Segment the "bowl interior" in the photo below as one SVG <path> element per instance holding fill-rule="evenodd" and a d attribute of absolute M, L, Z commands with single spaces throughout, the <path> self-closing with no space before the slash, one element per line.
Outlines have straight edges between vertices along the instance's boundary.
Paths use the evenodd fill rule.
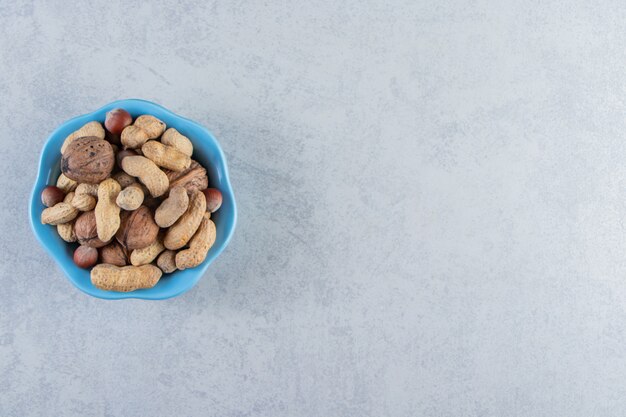
<path fill-rule="evenodd" d="M 117 101 L 106 105 L 94 112 L 77 117 L 62 124 L 50 135 L 43 148 L 36 182 L 32 191 L 30 205 L 30 219 L 33 230 L 38 240 L 51 255 L 73 284 L 84 292 L 96 297 L 108 299 L 136 298 L 149 299 L 165 299 L 181 294 L 193 287 L 206 271 L 209 265 L 227 245 L 233 233 L 236 222 L 236 206 L 228 175 L 228 171 L 224 155 L 217 141 L 210 132 L 198 124 L 175 114 L 156 104 L 144 100 L 131 99 Z M 45 186 L 55 184 L 60 172 L 60 148 L 65 138 L 86 123 L 95 120 L 104 122 L 106 111 L 119 107 L 129 111 L 134 118 L 142 114 L 150 114 L 164 121 L 168 127 L 173 127 L 191 140 L 194 146 L 193 158 L 207 169 L 210 187 L 218 188 L 222 192 L 223 200 L 221 208 L 210 216 L 216 225 L 217 232 L 216 241 L 202 264 L 195 268 L 164 275 L 155 287 L 126 293 L 104 291 L 92 286 L 90 279 L 90 271 L 77 267 L 72 260 L 73 252 L 78 245 L 65 243 L 58 235 L 55 226 L 40 224 L 40 215 L 44 207 L 40 199 L 40 193 Z"/>

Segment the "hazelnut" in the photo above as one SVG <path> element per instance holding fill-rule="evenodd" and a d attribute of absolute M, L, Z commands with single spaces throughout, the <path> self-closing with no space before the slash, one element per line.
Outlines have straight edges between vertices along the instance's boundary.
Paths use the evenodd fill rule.
<path fill-rule="evenodd" d="M 222 201 L 222 194 L 218 189 L 214 188 L 208 188 L 202 191 L 206 198 L 207 206 L 206 204 L 207 211 L 212 213 L 216 211 L 221 207 Z"/>
<path fill-rule="evenodd" d="M 58 203 L 63 201 L 65 197 L 65 192 L 59 188 L 55 186 L 48 186 L 41 192 L 41 200 L 43 204 L 47 207 L 52 207 Z"/>
<path fill-rule="evenodd" d="M 125 109 L 117 108 L 107 112 L 104 125 L 109 132 L 115 135 L 120 135 L 124 128 L 132 124 L 132 117 Z"/>
<path fill-rule="evenodd" d="M 97 263 L 98 257 L 98 252 L 96 248 L 81 245 L 74 251 L 73 257 L 74 263 L 78 266 L 82 268 L 89 268 L 93 266 Z"/>

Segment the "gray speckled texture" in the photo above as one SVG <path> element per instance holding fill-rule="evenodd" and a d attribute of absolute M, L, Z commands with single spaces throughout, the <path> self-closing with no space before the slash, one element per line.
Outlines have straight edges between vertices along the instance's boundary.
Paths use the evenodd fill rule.
<path fill-rule="evenodd" d="M 0 416 L 614 416 L 626 413 L 626 69 L 626 7 L 623 2 L 533 2 L 525 6 L 496 1 L 316 2 L 183 2 L 160 0 L 135 7 L 120 1 L 90 2 L 0 2 L 0 131 L 2 172 L 0 188 Z M 195 289 L 181 297 L 163 302 L 95 300 L 75 290 L 35 241 L 27 222 L 27 202 L 43 140 L 59 123 L 117 98 L 145 97 L 204 124 L 217 135 L 229 160 L 241 220 L 232 242 Z"/>

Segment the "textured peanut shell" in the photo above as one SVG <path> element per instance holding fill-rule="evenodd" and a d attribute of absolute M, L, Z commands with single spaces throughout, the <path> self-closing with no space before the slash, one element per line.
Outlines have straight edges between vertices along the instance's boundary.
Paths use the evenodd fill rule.
<path fill-rule="evenodd" d="M 165 235 L 164 244 L 167 249 L 174 250 L 180 249 L 187 244 L 198 228 L 203 218 L 206 208 L 206 201 L 204 195 L 201 191 L 194 191 L 191 196 L 188 208 L 185 213 L 181 216 L 175 224 L 169 228 Z"/>
<path fill-rule="evenodd" d="M 61 153 L 63 154 L 67 148 L 76 138 L 92 136 L 97 137 L 101 139 L 105 139 L 105 131 L 103 127 L 98 121 L 89 122 L 76 131 L 67 136 L 61 148 Z"/>
<path fill-rule="evenodd" d="M 162 228 L 167 228 L 174 224 L 187 209 L 189 204 L 189 198 L 186 190 L 183 186 L 179 186 L 172 189 L 171 190 L 167 199 L 162 202 L 160 206 L 156 209 L 155 216 L 155 222 Z"/>
<path fill-rule="evenodd" d="M 108 244 L 108 241 L 103 241 L 98 238 L 97 231 L 95 213 L 94 211 L 89 211 L 81 214 L 76 220 L 74 224 L 74 229 L 78 242 L 82 245 L 99 248 Z"/>
<path fill-rule="evenodd" d="M 65 192 L 67 193 L 73 191 L 77 188 L 78 183 L 75 181 L 69 178 L 62 173 L 61 173 L 57 180 L 56 186 L 61 189 Z"/>
<path fill-rule="evenodd" d="M 137 126 L 132 125 L 125 127 L 121 134 L 121 142 L 124 147 L 132 149 L 140 148 L 149 138 L 147 134 L 144 130 Z"/>
<path fill-rule="evenodd" d="M 133 183 L 127 187 L 122 190 L 118 195 L 116 200 L 116 204 L 121 208 L 128 211 L 133 211 L 140 207 L 143 202 L 144 198 L 144 192 L 141 186 L 137 183 Z"/>
<path fill-rule="evenodd" d="M 175 171 L 183 171 L 189 167 L 191 163 L 191 158 L 173 147 L 165 145 L 157 141 L 147 141 L 142 147 L 142 151 L 144 156 L 151 160 L 160 167 Z"/>
<path fill-rule="evenodd" d="M 149 115 L 140 115 L 135 121 L 133 125 L 143 130 L 147 135 L 149 139 L 155 139 L 162 135 L 166 127 L 165 123 L 153 116 Z"/>
<path fill-rule="evenodd" d="M 190 241 L 189 245 L 189 249 L 183 250 L 177 253 L 175 260 L 177 268 L 181 270 L 198 266 L 205 260 L 208 252 L 215 242 L 216 236 L 216 231 L 215 224 L 209 219 L 208 212 L 203 217 L 202 221 L 198 229 Z"/>
<path fill-rule="evenodd" d="M 77 194 L 73 191 L 69 192 L 68 192 L 64 198 L 63 202 L 67 203 L 72 204 L 74 197 Z"/>
<path fill-rule="evenodd" d="M 57 227 L 57 231 L 60 236 L 64 241 L 69 242 L 75 242 L 77 239 L 75 234 L 74 227 L 75 220 L 66 223 L 58 224 Z M 69 192 L 64 198 L 63 202 L 71 204 L 75 195 L 75 192 Z"/>
<path fill-rule="evenodd" d="M 165 248 L 161 240 L 158 239 L 148 246 L 144 248 L 133 250 L 130 256 L 130 260 L 131 264 L 136 266 L 145 265 L 151 263 Z"/>
<path fill-rule="evenodd" d="M 111 264 L 98 264 L 91 271 L 91 283 L 98 288 L 109 291 L 128 292 L 144 288 L 150 288 L 157 284 L 162 274 L 161 270 L 154 265 L 130 266 L 119 267 Z"/>
<path fill-rule="evenodd" d="M 96 199 L 92 196 L 88 194 L 80 194 L 76 193 L 71 203 L 73 207 L 80 211 L 89 211 L 94 209 L 96 205 Z"/>
<path fill-rule="evenodd" d="M 120 209 L 116 203 L 116 199 L 121 190 L 119 183 L 111 178 L 109 178 L 100 183 L 98 190 L 98 201 L 95 207 L 95 213 L 97 232 L 98 238 L 103 241 L 107 241 L 113 238 L 120 226 Z"/>
<path fill-rule="evenodd" d="M 166 172 L 167 178 L 168 176 L 170 190 L 175 187 L 180 185 L 185 187 L 188 193 L 198 190 L 202 190 L 208 188 L 208 178 L 206 169 L 200 165 L 197 161 L 192 160 L 188 169 L 180 172 L 168 170 Z"/>
<path fill-rule="evenodd" d="M 121 243 L 126 249 L 130 250 L 139 249 L 147 246 L 154 242 L 158 235 L 159 229 L 153 218 L 151 210 L 145 206 L 142 206 L 138 209 L 131 212 L 122 212 L 121 220 L 121 224 L 116 236 L 117 241 Z"/>
<path fill-rule="evenodd" d="M 176 255 L 176 252 L 171 250 L 164 250 L 159 256 L 157 260 L 157 265 L 164 273 L 168 274 L 173 272 L 177 270 L 175 259 Z"/>
<path fill-rule="evenodd" d="M 166 174 L 153 162 L 149 159 L 143 156 L 128 156 L 122 160 L 122 169 L 128 174 L 139 179 L 148 189 L 150 193 L 153 197 L 158 197 L 166 193 L 169 187 L 169 181 Z"/>
<path fill-rule="evenodd" d="M 175 148 L 187 156 L 191 157 L 193 153 L 193 146 L 191 141 L 185 136 L 181 134 L 174 128 L 168 128 L 163 134 L 161 138 L 161 142 L 165 145 L 171 146 Z"/>
<path fill-rule="evenodd" d="M 81 183 L 98 183 L 102 181 L 110 175 L 115 164 L 115 156 L 111 144 L 105 140 L 95 137 L 82 137 L 74 140 L 67 148 L 63 154 L 61 160 L 61 171 L 69 178 Z"/>
<path fill-rule="evenodd" d="M 118 266 L 124 266 L 128 264 L 128 259 L 127 252 L 119 242 L 113 240 L 113 242 L 105 246 L 100 249 L 100 262 L 103 263 L 110 264 Z"/>
<path fill-rule="evenodd" d="M 95 184 L 87 183 L 81 183 L 76 187 L 75 192 L 78 195 L 82 194 L 86 194 L 95 197 L 97 197 L 98 185 L 100 184 L 94 183 Z"/>
<path fill-rule="evenodd" d="M 56 225 L 66 223 L 70 221 L 75 219 L 79 213 L 77 209 L 73 207 L 70 203 L 64 202 L 59 202 L 55 206 L 44 209 L 41 215 L 41 223 L 46 224 Z"/>
<path fill-rule="evenodd" d="M 64 241 L 69 243 L 76 242 L 77 238 L 74 231 L 74 220 L 66 223 L 60 224 L 57 225 L 57 231 L 59 235 Z"/>

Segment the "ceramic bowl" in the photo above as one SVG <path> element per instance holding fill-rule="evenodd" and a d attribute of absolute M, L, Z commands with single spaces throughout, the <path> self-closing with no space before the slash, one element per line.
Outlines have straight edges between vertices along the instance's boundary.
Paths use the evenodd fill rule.
<path fill-rule="evenodd" d="M 54 130 L 45 143 L 41 155 L 37 177 L 32 192 L 30 202 L 30 222 L 35 235 L 44 248 L 60 267 L 72 284 L 82 291 L 92 296 L 105 299 L 119 299 L 134 298 L 156 300 L 171 298 L 190 290 L 206 272 L 209 266 L 225 248 L 233 234 L 237 218 L 236 205 L 230 181 L 225 157 L 215 137 L 206 129 L 194 121 L 179 116 L 159 105 L 144 100 L 129 99 L 112 102 L 92 112 L 67 121 Z M 194 148 L 193 158 L 206 168 L 209 178 L 209 186 L 220 189 L 223 196 L 222 207 L 210 217 L 216 223 L 217 237 L 204 262 L 198 267 L 163 275 L 155 287 L 125 293 L 100 290 L 92 285 L 89 270 L 77 267 L 73 262 L 72 256 L 77 244 L 68 244 L 59 237 L 55 226 L 41 224 L 40 219 L 41 213 L 44 208 L 40 198 L 41 191 L 48 185 L 55 185 L 60 172 L 61 146 L 66 137 L 86 123 L 94 120 L 104 122 L 106 113 L 113 108 L 122 108 L 128 111 L 134 118 L 142 114 L 150 114 L 165 122 L 168 127 L 173 127 L 192 141 Z"/>

